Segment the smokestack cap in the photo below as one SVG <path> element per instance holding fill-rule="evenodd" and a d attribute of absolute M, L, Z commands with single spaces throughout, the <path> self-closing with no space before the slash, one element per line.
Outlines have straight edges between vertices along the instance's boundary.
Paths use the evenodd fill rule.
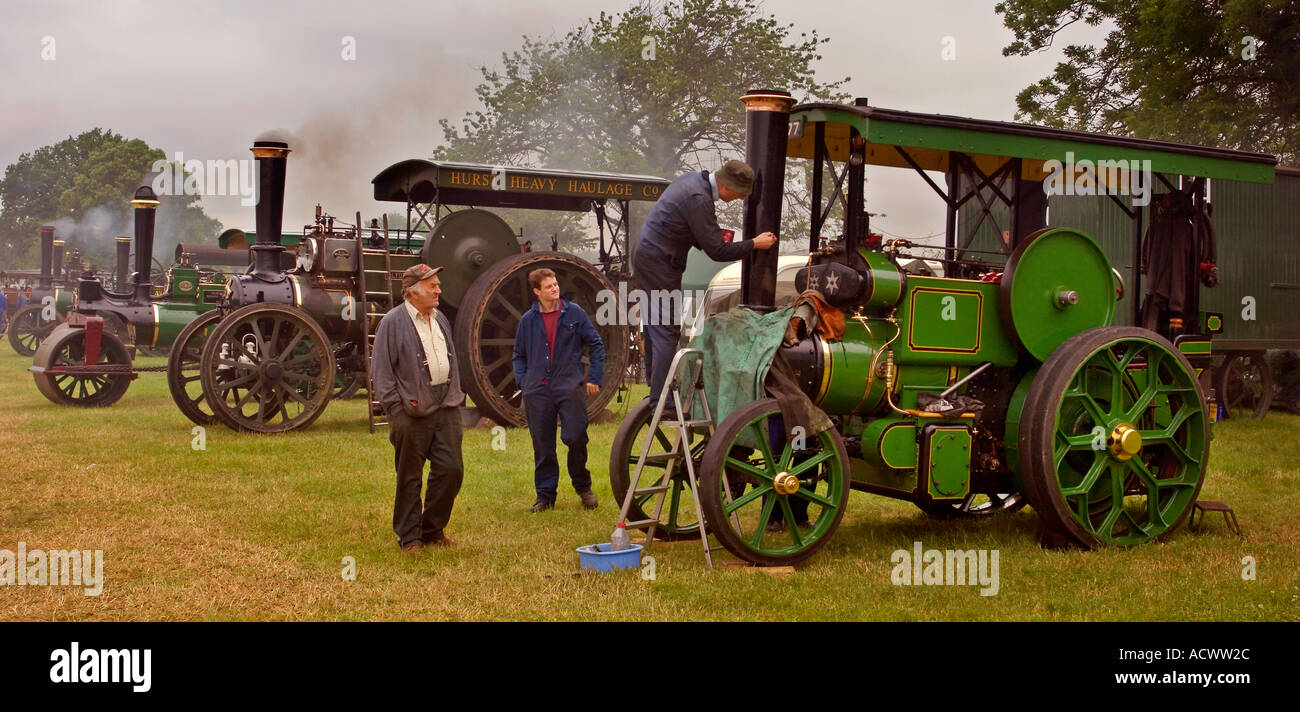
<path fill-rule="evenodd" d="M 261 140 L 256 140 L 252 148 L 250 149 L 256 158 L 285 158 L 290 151 L 287 143 L 279 141 Z"/>
<path fill-rule="evenodd" d="M 150 208 L 157 207 L 160 201 L 151 187 L 146 185 L 137 189 L 131 202 L 132 206 L 136 208 Z"/>

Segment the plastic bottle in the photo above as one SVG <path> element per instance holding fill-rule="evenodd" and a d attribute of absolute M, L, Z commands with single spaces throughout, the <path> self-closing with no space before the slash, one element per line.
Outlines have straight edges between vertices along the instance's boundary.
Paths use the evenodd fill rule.
<path fill-rule="evenodd" d="M 630 549 L 630 538 L 627 532 L 625 522 L 619 522 L 611 535 L 610 547 L 610 551 L 620 551 Z"/>

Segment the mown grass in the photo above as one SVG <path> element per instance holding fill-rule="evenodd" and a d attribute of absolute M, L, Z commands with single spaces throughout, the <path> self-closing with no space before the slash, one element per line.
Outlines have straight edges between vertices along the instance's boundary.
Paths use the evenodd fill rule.
<path fill-rule="evenodd" d="M 592 426 L 591 463 L 601 508 L 584 512 L 570 489 L 562 489 L 558 509 L 536 516 L 523 511 L 532 500 L 530 444 L 525 430 L 508 431 L 505 451 L 493 451 L 490 430 L 465 431 L 466 479 L 448 531 L 462 546 L 410 557 L 399 554 L 390 525 L 394 478 L 387 436 L 367 434 L 363 400 L 333 404 L 307 432 L 271 437 L 240 435 L 219 426 L 206 430 L 206 451 L 192 450 L 191 424 L 170 403 L 163 373 L 144 374 L 116 406 L 102 411 L 56 407 L 37 393 L 23 359 L 4 346 L 0 359 L 0 549 L 103 549 L 106 582 L 101 596 L 87 597 L 77 588 L 0 586 L 0 620 L 1283 620 L 1300 620 L 1300 419 L 1276 412 L 1263 420 L 1218 425 L 1204 497 L 1234 505 L 1247 536 L 1231 537 L 1216 516 L 1201 535 L 1182 530 L 1166 543 L 1122 551 L 1048 552 L 1035 544 L 1036 517 L 1030 509 L 990 521 L 951 523 L 930 520 L 909 504 L 854 492 L 844 521 L 826 548 L 790 575 L 775 576 L 735 569 L 706 570 L 698 542 L 654 545 L 657 579 L 646 582 L 635 572 L 578 576 L 576 546 L 607 540 L 616 515 L 607 477 L 607 454 L 617 423 Z M 982 598 L 975 587 L 892 586 L 890 555 L 916 541 L 928 549 L 997 549 L 1000 553 L 1000 591 Z M 356 580 L 342 580 L 343 557 L 356 558 Z M 1257 580 L 1241 579 L 1246 555 L 1257 561 Z"/>

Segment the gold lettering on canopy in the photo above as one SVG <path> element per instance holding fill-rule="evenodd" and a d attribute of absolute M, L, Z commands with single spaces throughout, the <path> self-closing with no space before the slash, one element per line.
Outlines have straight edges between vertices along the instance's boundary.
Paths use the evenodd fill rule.
<path fill-rule="evenodd" d="M 575 178 L 563 179 L 531 175 L 519 172 L 507 172 L 506 186 L 508 190 L 523 193 L 564 194 L 595 198 L 608 197 L 631 198 L 635 195 L 647 199 L 657 199 L 662 190 L 662 186 L 650 184 L 635 185 L 630 182 Z M 444 170 L 440 178 L 441 184 L 451 187 L 490 188 L 492 183 L 492 174 L 463 170 Z"/>

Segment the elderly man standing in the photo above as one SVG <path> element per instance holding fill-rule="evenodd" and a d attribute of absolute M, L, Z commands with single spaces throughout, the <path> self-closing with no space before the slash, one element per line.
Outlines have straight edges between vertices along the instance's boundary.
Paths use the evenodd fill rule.
<path fill-rule="evenodd" d="M 446 317 L 437 310 L 441 290 L 437 273 L 444 268 L 418 264 L 404 271 L 402 279 L 403 302 L 383 316 L 376 331 L 371 366 L 377 398 L 387 414 L 396 472 L 393 526 L 403 552 L 417 553 L 426 545 L 455 547 L 455 542 L 444 532 L 463 478 L 462 435 L 459 407 L 465 397 L 460 387 L 451 327 Z M 430 466 L 422 508 L 420 495 L 426 459 Z"/>
<path fill-rule="evenodd" d="M 727 243 L 717 222 L 714 203 L 718 200 L 726 202 L 746 197 L 752 191 L 755 178 L 754 170 L 742 161 L 730 160 L 716 174 L 705 171 L 683 175 L 673 181 L 654 205 L 641 230 L 632 255 L 634 277 L 640 289 L 650 292 L 654 290 L 678 293 L 675 303 L 680 304 L 681 281 L 690 248 L 698 247 L 714 261 L 727 262 L 741 259 L 753 249 L 770 249 L 777 239 L 773 233 L 765 232 L 750 240 Z M 669 376 L 668 370 L 679 343 L 681 314 L 661 315 L 658 324 L 645 323 L 645 331 L 647 339 L 646 370 L 650 388 L 650 403 L 656 404 Z M 664 412 L 669 413 L 673 407 L 670 400 Z"/>

